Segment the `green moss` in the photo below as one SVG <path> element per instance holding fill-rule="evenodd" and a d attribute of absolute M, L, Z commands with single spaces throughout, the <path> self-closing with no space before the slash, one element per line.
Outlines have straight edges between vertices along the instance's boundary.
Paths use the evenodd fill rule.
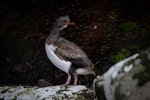
<path fill-rule="evenodd" d="M 128 57 L 129 55 L 129 53 L 127 49 L 123 48 L 117 53 L 117 54 L 112 56 L 112 62 L 116 63 Z"/>
<path fill-rule="evenodd" d="M 149 32 L 145 29 L 144 28 L 140 30 L 140 34 L 143 36 L 148 36 L 149 34 Z"/>
<path fill-rule="evenodd" d="M 126 32 L 132 32 L 136 27 L 136 23 L 130 22 L 126 22 L 122 23 L 119 27 L 121 29 Z"/>
<path fill-rule="evenodd" d="M 150 60 L 148 60 L 147 55 L 147 53 L 146 55 L 143 51 L 139 56 L 139 57 L 141 60 L 141 64 L 145 66 L 145 69 L 142 71 L 141 71 L 133 76 L 133 78 L 138 79 L 139 79 L 138 85 L 141 86 L 142 86 L 149 81 L 150 81 Z M 150 54 L 150 51 L 149 52 Z"/>

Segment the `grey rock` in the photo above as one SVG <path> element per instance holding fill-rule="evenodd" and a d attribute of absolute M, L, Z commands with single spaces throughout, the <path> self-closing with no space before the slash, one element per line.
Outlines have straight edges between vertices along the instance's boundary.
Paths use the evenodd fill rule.
<path fill-rule="evenodd" d="M 61 86 L 52 86 L 41 88 L 42 87 L 38 87 L 34 86 L 36 87 L 22 86 L 6 86 L 0 87 L 0 99 L 7 100 L 92 100 L 94 99 L 93 92 L 91 89 L 89 89 L 86 87 L 82 85 L 79 85 L 75 86 L 65 86 L 67 87 Z"/>
<path fill-rule="evenodd" d="M 99 100 L 150 100 L 150 48 L 138 54 L 136 54 L 114 65 L 103 75 L 99 76 L 94 80 L 93 87 L 95 91 L 96 98 L 94 99 Z"/>

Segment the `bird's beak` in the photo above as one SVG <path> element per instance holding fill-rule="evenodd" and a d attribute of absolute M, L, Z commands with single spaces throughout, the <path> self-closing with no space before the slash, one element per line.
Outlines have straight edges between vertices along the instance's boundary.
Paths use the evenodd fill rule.
<path fill-rule="evenodd" d="M 67 25 L 75 25 L 75 23 L 73 22 L 71 22 Z"/>
<path fill-rule="evenodd" d="M 76 28 L 74 29 L 79 29 L 74 22 L 72 22 L 67 25 L 72 25 Z"/>
<path fill-rule="evenodd" d="M 72 25 L 76 28 L 74 29 L 79 29 L 74 22 L 71 22 L 67 25 Z"/>

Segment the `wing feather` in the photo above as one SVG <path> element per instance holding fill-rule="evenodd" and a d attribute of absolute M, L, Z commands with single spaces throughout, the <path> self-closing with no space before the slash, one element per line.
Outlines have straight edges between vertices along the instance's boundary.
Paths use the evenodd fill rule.
<path fill-rule="evenodd" d="M 60 58 L 64 60 L 68 60 L 75 64 L 75 65 L 85 67 L 93 67 L 91 68 L 95 67 L 93 65 L 86 54 L 84 54 L 86 53 L 82 51 L 82 49 L 75 44 L 71 42 L 60 37 L 60 39 L 59 37 L 56 43 L 55 41 L 55 45 L 57 46 L 56 52 L 55 50 L 56 55 L 60 57 Z"/>

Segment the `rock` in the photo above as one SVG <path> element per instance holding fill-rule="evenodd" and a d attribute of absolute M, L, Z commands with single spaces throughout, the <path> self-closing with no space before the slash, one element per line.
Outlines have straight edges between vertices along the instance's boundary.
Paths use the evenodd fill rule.
<path fill-rule="evenodd" d="M 18 100 L 92 100 L 94 99 L 93 92 L 91 89 L 89 89 L 86 87 L 82 85 L 78 85 L 76 86 L 65 86 L 67 87 L 61 86 L 56 86 L 42 87 L 44 88 L 38 87 L 20 86 L 6 86 L 0 87 L 0 99 L 7 100 L 15 100 L 13 99 Z"/>
<path fill-rule="evenodd" d="M 150 53 L 150 48 L 138 54 L 136 54 L 112 66 L 107 72 L 102 75 L 98 76 L 97 77 L 94 81 L 93 85 L 96 97 L 96 100 L 149 100 L 150 98 L 150 61 L 149 57 Z"/>

